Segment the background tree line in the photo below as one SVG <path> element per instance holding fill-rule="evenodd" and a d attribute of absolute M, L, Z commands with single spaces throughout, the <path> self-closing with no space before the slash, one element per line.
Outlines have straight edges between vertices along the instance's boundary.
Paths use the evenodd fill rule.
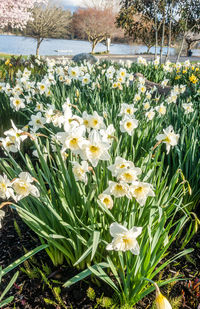
<path fill-rule="evenodd" d="M 44 39 L 49 38 L 78 39 L 88 40 L 92 46 L 93 53 L 97 44 L 109 38 L 122 42 L 127 42 L 127 40 L 147 46 L 147 53 L 153 45 L 155 47 L 155 56 L 158 56 L 158 46 L 160 46 L 159 54 L 162 62 L 163 51 L 163 47 L 167 45 L 167 52 L 166 59 L 168 58 L 171 47 L 178 43 L 180 47 L 178 57 L 180 56 L 185 43 L 187 46 L 187 55 L 194 44 L 200 41 L 200 0 L 121 0 L 118 4 L 118 10 L 113 10 L 116 4 L 116 0 L 95 0 L 89 1 L 85 0 L 84 9 L 79 9 L 73 13 L 55 5 L 36 4 L 32 10 L 32 14 L 33 18 L 28 22 L 26 28 L 17 30 L 18 34 L 32 37 L 37 40 L 37 48 L 36 52 L 38 55 L 40 45 Z M 3 30 L 17 33 L 16 30 L 9 29 L 9 25 Z"/>
<path fill-rule="evenodd" d="M 124 29 L 126 35 L 133 38 L 134 42 L 140 39 L 147 45 L 148 49 L 153 46 L 155 46 L 155 55 L 157 55 L 158 49 L 158 44 L 160 47 L 160 58 L 162 62 L 163 49 L 164 45 L 168 47 L 167 52 L 167 58 L 168 58 L 171 45 L 176 43 L 181 42 L 178 57 L 180 57 L 185 42 L 187 46 L 187 55 L 194 44 L 200 41 L 200 0 L 121 0 L 121 5 L 119 13 L 117 17 L 117 24 Z"/>

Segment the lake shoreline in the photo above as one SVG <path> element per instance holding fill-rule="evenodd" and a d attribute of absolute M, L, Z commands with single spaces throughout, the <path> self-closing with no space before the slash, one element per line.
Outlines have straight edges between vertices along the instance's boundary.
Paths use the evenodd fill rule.
<path fill-rule="evenodd" d="M 65 56 L 72 56 L 77 54 L 81 52 L 87 53 L 91 53 L 91 45 L 88 41 L 80 40 L 56 39 L 49 39 L 44 41 L 41 45 L 39 53 L 42 56 L 56 56 L 60 57 Z M 28 55 L 35 54 L 36 48 L 36 40 L 32 38 L 22 36 L 10 35 L 0 34 L 0 45 L 1 53 L 7 54 L 20 55 Z M 110 47 L 110 55 L 115 56 L 121 56 L 130 58 L 130 56 L 139 57 L 137 55 L 146 56 L 147 47 L 143 45 L 139 44 L 113 43 Z M 105 52 L 106 48 L 105 44 L 99 43 L 95 50 L 98 54 L 94 56 L 100 57 L 107 56 L 100 53 Z M 200 50 L 193 50 L 194 52 L 193 56 L 200 56 Z M 173 48 L 171 48 L 171 56 L 176 56 L 176 50 Z M 151 47 L 150 52 L 154 56 L 155 47 Z M 163 50 L 163 55 L 167 54 L 167 49 L 165 46 Z M 159 52 L 159 46 L 158 48 L 158 54 Z"/>

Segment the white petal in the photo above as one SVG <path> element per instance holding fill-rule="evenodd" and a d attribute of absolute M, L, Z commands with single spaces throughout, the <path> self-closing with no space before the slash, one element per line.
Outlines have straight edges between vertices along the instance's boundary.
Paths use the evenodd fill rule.
<path fill-rule="evenodd" d="M 133 247 L 130 251 L 135 255 L 139 255 L 140 251 L 140 249 L 139 245 L 137 241 L 135 241 L 135 244 L 134 249 Z"/>
<path fill-rule="evenodd" d="M 132 233 L 134 238 L 137 238 L 142 232 L 142 227 L 133 227 L 132 229 L 131 227 L 131 231 Z"/>
<path fill-rule="evenodd" d="M 32 176 L 27 172 L 22 172 L 19 174 L 19 178 L 22 179 L 22 180 L 30 183 L 33 182 Z"/>
<path fill-rule="evenodd" d="M 119 234 L 123 234 L 129 230 L 120 224 L 116 222 L 115 222 L 111 224 L 110 229 L 110 233 L 112 237 L 115 237 L 119 235 Z"/>
<path fill-rule="evenodd" d="M 113 250 L 113 247 L 111 242 L 110 245 L 109 243 L 106 247 L 106 250 Z"/>

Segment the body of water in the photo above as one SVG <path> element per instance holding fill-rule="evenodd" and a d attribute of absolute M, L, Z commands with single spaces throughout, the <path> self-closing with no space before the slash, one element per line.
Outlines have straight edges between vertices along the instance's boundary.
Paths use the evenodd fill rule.
<path fill-rule="evenodd" d="M 74 55 L 83 52 L 91 52 L 91 45 L 88 41 L 74 40 L 52 39 L 47 39 L 49 40 L 44 40 L 41 44 L 39 52 L 40 55 Z M 18 36 L 6 35 L 0 35 L 0 52 L 3 53 L 13 54 L 20 55 L 26 55 L 35 54 L 36 48 L 36 40 L 30 38 Z M 122 55 L 131 54 L 136 54 L 143 53 L 147 51 L 147 47 L 142 45 L 115 44 L 111 44 L 110 51 L 111 54 L 124 54 Z M 101 52 L 106 50 L 106 45 L 99 43 L 96 47 L 95 52 Z M 200 50 L 192 50 L 194 55 L 200 55 Z M 175 49 L 171 48 L 171 55 L 175 54 Z M 149 51 L 154 53 L 154 47 Z M 168 50 L 164 47 L 164 54 Z"/>

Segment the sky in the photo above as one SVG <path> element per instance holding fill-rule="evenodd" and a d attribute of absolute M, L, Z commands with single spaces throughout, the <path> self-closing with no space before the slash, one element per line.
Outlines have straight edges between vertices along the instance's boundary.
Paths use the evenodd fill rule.
<path fill-rule="evenodd" d="M 67 6 L 81 6 L 82 2 L 82 0 L 62 0 L 62 3 Z"/>
<path fill-rule="evenodd" d="M 96 2 L 93 0 L 50 0 L 53 2 L 62 6 L 66 9 L 70 9 L 72 11 L 76 10 L 77 7 L 85 7 L 86 4 L 89 5 L 91 1 L 91 6 L 93 2 L 101 6 L 104 2 L 104 5 L 107 1 L 109 3 L 110 0 L 96 0 Z M 117 9 L 118 7 L 119 0 L 112 0 L 112 2 Z"/>

